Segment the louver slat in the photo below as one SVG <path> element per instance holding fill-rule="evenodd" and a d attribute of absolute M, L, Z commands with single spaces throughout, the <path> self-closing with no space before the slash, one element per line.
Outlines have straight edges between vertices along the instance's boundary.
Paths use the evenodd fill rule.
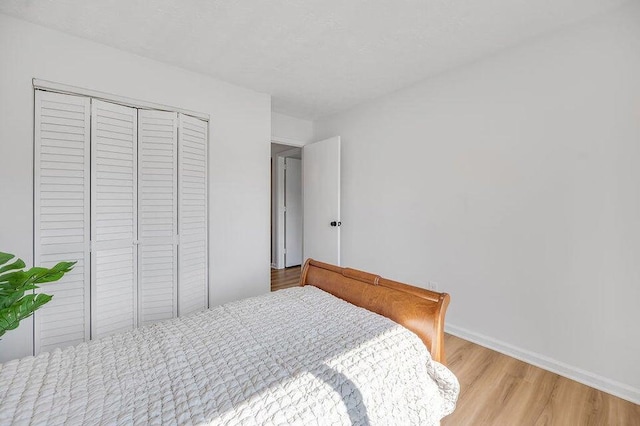
<path fill-rule="evenodd" d="M 140 110 L 138 114 L 138 186 L 139 269 L 139 313 L 140 325 L 177 316 L 177 149 L 177 130 L 178 120 L 177 113 L 160 111 Z"/>
<path fill-rule="evenodd" d="M 92 132 L 91 136 L 92 170 L 91 191 L 92 215 L 92 320 L 92 339 L 103 337 L 116 332 L 129 330 L 137 326 L 137 124 L 137 109 L 95 100 L 92 100 Z"/>
<path fill-rule="evenodd" d="M 89 312 L 90 296 L 89 287 L 90 199 L 89 195 L 90 183 L 89 169 L 90 155 L 90 99 L 82 97 L 39 91 L 35 91 L 35 169 L 34 196 L 34 264 L 51 267 L 59 261 L 77 261 L 75 268 L 58 282 L 41 285 L 41 291 L 53 295 L 53 300 L 35 313 L 35 354 L 59 347 L 71 346 L 89 339 Z"/>
<path fill-rule="evenodd" d="M 179 184 L 178 230 L 180 237 L 180 243 L 178 249 L 178 269 L 179 273 L 178 304 L 178 312 L 180 316 L 193 312 L 206 309 L 208 305 L 208 292 L 207 215 L 207 147 L 208 123 L 180 113 L 179 118 L 178 170 Z"/>

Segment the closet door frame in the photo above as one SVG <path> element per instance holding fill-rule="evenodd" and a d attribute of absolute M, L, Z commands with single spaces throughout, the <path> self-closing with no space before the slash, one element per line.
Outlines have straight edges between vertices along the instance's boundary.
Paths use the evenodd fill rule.
<path fill-rule="evenodd" d="M 36 78 L 32 78 L 32 85 L 35 90 L 44 91 L 61 94 L 65 94 L 84 97 L 114 103 L 119 105 L 141 109 L 175 112 L 193 117 L 203 121 L 210 122 L 210 116 L 209 114 L 172 106 L 127 97 L 114 94 L 51 81 Z"/>
<path fill-rule="evenodd" d="M 95 220 L 94 210 L 95 194 L 92 190 L 95 173 L 94 155 L 92 147 L 91 135 L 95 128 L 91 104 L 97 100 L 142 110 L 152 110 L 178 113 L 178 123 L 183 115 L 191 119 L 196 119 L 206 124 L 205 159 L 205 216 L 206 224 L 205 247 L 205 275 L 204 308 L 209 308 L 209 217 L 209 161 L 208 157 L 210 137 L 210 115 L 190 110 L 126 97 L 118 95 L 45 80 L 34 78 L 32 84 L 34 91 L 34 198 L 34 235 L 33 246 L 34 262 L 38 262 L 41 255 L 39 226 L 41 215 L 41 206 L 38 197 L 41 180 L 39 164 L 41 152 L 41 145 L 39 139 L 40 125 L 37 98 L 41 96 L 55 95 L 68 95 L 88 99 L 87 118 L 90 124 L 87 144 L 88 152 L 84 159 L 84 168 L 86 172 L 85 199 L 88 205 L 85 211 L 85 240 L 84 244 L 85 260 L 84 278 L 86 291 L 84 308 L 85 322 L 85 342 L 94 339 L 91 332 L 94 328 L 95 304 L 95 292 L 93 288 L 96 270 L 94 260 L 96 246 L 95 233 L 93 224 Z M 177 154 L 178 160 L 176 185 L 178 202 L 176 225 L 179 231 L 175 238 L 176 256 L 176 314 L 180 316 L 179 307 L 180 267 L 178 258 L 180 249 L 179 225 L 181 196 L 180 185 L 180 123 L 178 126 Z M 135 275 L 136 279 L 135 292 L 136 320 L 134 326 L 139 326 L 139 293 L 140 289 L 139 270 L 138 224 L 136 224 L 135 250 L 136 264 Z M 38 354 L 41 348 L 39 333 L 38 313 L 34 314 L 33 354 Z M 136 135 L 136 168 L 139 169 L 138 158 L 139 135 Z M 134 172 L 136 197 L 138 190 L 138 181 L 139 171 Z M 139 198 L 135 204 L 135 218 L 138 219 Z"/>

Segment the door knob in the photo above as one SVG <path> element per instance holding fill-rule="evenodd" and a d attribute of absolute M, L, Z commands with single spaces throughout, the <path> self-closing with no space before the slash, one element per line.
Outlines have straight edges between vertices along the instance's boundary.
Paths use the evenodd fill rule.
<path fill-rule="evenodd" d="M 339 221 L 332 221 L 331 223 L 330 221 L 330 226 L 334 227 L 339 226 L 341 226 L 341 222 Z"/>

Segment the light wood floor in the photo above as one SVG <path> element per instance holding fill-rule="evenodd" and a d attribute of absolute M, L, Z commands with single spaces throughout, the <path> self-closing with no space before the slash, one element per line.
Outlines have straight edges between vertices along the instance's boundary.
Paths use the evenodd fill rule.
<path fill-rule="evenodd" d="M 581 425 L 640 425 L 640 406 L 523 362 L 451 335 L 446 335 L 445 342 L 447 365 L 460 380 L 461 390 L 456 410 L 442 421 L 442 425 Z"/>
<path fill-rule="evenodd" d="M 301 272 L 301 266 L 297 266 L 279 270 L 275 269 L 271 269 L 271 291 L 274 291 L 287 288 L 292 287 L 299 285 L 300 276 Z"/>
<path fill-rule="evenodd" d="M 447 334 L 445 338 L 447 365 L 460 380 L 461 391 L 455 412 L 441 421 L 444 426 L 482 425 L 535 426 L 548 425 L 571 426 L 640 426 L 640 406 L 515 359 L 462 339 Z M 298 285 L 300 273 L 300 266 L 281 270 L 271 270 L 271 287 L 273 291 Z"/>

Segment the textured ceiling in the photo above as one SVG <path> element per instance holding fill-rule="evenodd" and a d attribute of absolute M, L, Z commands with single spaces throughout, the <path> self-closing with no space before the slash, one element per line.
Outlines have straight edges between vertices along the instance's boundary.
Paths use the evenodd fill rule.
<path fill-rule="evenodd" d="M 0 0 L 0 12 L 118 48 L 213 76 L 220 79 L 273 95 L 273 110 L 299 117 L 311 119 L 332 113 L 409 85 L 440 72 L 620 5 L 623 0 L 262 0 Z"/>

